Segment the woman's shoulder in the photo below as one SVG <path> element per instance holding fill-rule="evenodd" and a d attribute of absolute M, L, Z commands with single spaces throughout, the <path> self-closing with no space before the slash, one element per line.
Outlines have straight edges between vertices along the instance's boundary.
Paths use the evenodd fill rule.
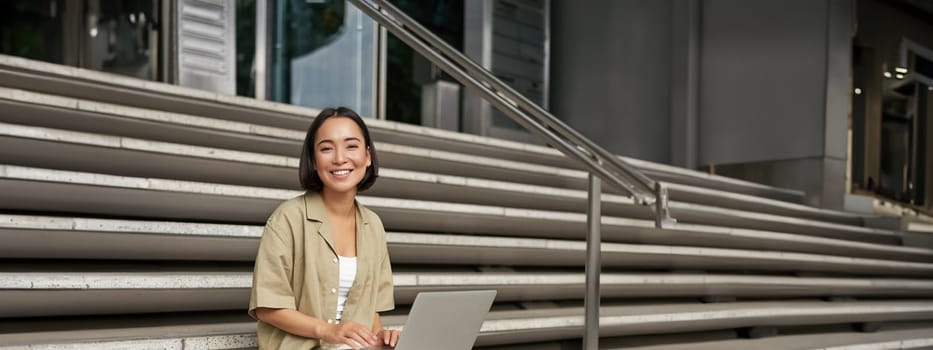
<path fill-rule="evenodd" d="M 287 200 L 279 204 L 269 217 L 269 221 L 290 220 L 303 220 L 305 213 L 305 198 L 308 194 L 302 194 Z"/>
<path fill-rule="evenodd" d="M 312 195 L 307 193 L 303 193 L 284 201 L 278 206 L 277 210 L 304 210 L 305 206 L 305 201 L 307 196 Z"/>
<path fill-rule="evenodd" d="M 357 206 L 361 216 L 366 222 L 374 222 L 381 226 L 382 222 L 378 214 L 373 211 L 361 203 L 357 202 Z"/>

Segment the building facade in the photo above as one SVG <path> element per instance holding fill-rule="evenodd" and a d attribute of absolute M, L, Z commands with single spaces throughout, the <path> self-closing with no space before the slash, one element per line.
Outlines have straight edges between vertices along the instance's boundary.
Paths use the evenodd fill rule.
<path fill-rule="evenodd" d="M 393 0 L 395 4 L 450 44 L 605 148 L 622 155 L 807 191 L 809 203 L 828 208 L 845 208 L 857 195 L 886 199 L 923 212 L 933 208 L 933 173 L 931 155 L 933 72 L 933 6 L 921 0 L 750 0 L 589 0 L 585 1 L 511 0 Z M 346 104 L 366 116 L 528 142 L 540 142 L 347 3 L 339 0 L 162 0 L 43 0 L 0 3 L 0 53 L 220 92 L 311 107 Z"/>

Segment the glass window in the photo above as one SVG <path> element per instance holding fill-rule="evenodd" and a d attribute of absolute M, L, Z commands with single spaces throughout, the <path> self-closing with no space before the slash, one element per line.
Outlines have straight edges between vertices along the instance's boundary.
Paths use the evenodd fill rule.
<path fill-rule="evenodd" d="M 236 79 L 237 95 L 242 96 L 255 97 L 255 79 L 254 58 L 256 39 L 256 0 L 236 0 Z"/>
<path fill-rule="evenodd" d="M 546 107 L 544 85 L 546 64 L 545 60 L 546 30 L 546 3 L 542 1 L 527 1 L 499 0 L 494 2 L 492 25 L 493 29 L 492 48 L 492 72 L 501 80 L 533 102 Z M 525 129 L 495 107 L 493 111 L 492 124 L 498 127 L 522 131 Z"/>
<path fill-rule="evenodd" d="M 273 20 L 272 69 L 271 73 L 272 89 L 270 99 L 282 102 L 317 108 L 340 105 L 350 107 L 363 116 L 373 117 L 375 50 L 375 26 L 373 20 L 347 2 L 340 0 L 276 0 Z"/>
<path fill-rule="evenodd" d="M 454 79 L 433 68 L 433 64 L 395 36 L 389 33 L 387 45 L 386 119 L 414 124 L 421 124 L 422 86 L 438 79 L 454 81 Z M 462 50 L 463 42 L 463 15 L 464 7 L 463 0 L 390 0 L 390 2 L 433 33 L 458 50 Z"/>
<path fill-rule="evenodd" d="M 134 0 L 112 1 L 88 0 L 85 7 L 86 30 L 84 44 L 85 60 L 82 66 L 86 68 L 150 80 L 155 78 L 151 33 L 154 25 L 153 0 Z"/>
<path fill-rule="evenodd" d="M 0 53 L 32 59 L 56 63 L 64 63 L 63 50 L 63 20 L 64 4 L 60 1 L 53 0 L 49 1 L 18 0 L 14 1 L 0 1 Z"/>

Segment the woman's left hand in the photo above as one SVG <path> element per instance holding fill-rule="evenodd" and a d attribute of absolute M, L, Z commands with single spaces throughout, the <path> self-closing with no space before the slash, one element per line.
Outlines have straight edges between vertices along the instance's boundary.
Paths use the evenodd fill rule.
<path fill-rule="evenodd" d="M 391 330 L 383 329 L 376 334 L 379 342 L 385 345 L 393 347 L 397 344 L 400 335 L 400 331 L 396 330 Z"/>

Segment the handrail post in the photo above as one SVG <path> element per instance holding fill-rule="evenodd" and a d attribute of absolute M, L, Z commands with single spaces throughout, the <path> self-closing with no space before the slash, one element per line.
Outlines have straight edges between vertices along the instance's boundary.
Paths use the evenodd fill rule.
<path fill-rule="evenodd" d="M 672 225 L 677 222 L 670 214 L 670 210 L 668 200 L 668 191 L 667 187 L 663 185 L 661 181 L 657 181 L 655 184 L 655 227 L 660 229 Z"/>
<path fill-rule="evenodd" d="M 583 350 L 597 350 L 599 341 L 600 274 L 601 268 L 601 182 L 600 178 L 591 172 L 589 176 L 587 217 L 588 230 L 586 242 L 587 242 L 585 270 L 585 289 L 584 306 L 585 310 L 584 327 Z"/>

